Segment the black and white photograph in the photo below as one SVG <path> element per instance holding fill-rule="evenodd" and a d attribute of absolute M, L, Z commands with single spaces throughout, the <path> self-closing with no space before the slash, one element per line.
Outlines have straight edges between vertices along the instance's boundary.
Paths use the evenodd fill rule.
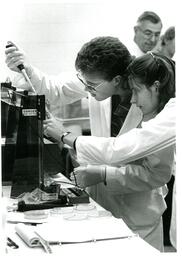
<path fill-rule="evenodd" d="M 139 1 L 95 0 L 28 0 L 0 1 L 0 14 L 1 37 L 0 43 L 1 123 L 1 157 L 0 194 L 1 230 L 0 249 L 1 255 L 41 255 L 46 253 L 63 256 L 124 255 L 159 255 L 163 253 L 171 255 L 180 255 L 180 228 L 179 199 L 180 180 L 179 171 L 180 147 L 178 143 L 176 148 L 177 121 L 176 90 L 180 93 L 176 71 L 176 64 L 179 69 L 175 38 L 176 28 L 179 23 L 177 15 L 179 7 L 176 3 L 168 0 Z"/>

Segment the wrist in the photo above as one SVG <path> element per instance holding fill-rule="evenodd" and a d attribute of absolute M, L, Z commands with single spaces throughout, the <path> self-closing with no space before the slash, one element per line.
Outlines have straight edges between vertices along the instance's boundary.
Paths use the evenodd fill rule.
<path fill-rule="evenodd" d="M 62 143 L 67 145 L 74 149 L 76 152 L 76 140 L 78 136 L 74 134 L 71 132 L 66 132 L 62 134 L 60 140 L 58 140 L 62 142 Z"/>
<path fill-rule="evenodd" d="M 64 137 L 71 133 L 72 132 L 65 132 L 61 135 L 60 139 L 60 143 L 61 141 L 64 145 L 65 141 L 64 143 Z"/>
<path fill-rule="evenodd" d="M 25 69 L 28 76 L 31 81 L 33 71 L 33 67 L 30 65 L 26 65 L 25 63 Z"/>

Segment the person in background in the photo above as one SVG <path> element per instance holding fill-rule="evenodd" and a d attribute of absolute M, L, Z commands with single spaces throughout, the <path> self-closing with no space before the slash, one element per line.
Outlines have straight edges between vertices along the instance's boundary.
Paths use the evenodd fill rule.
<path fill-rule="evenodd" d="M 111 154 L 113 147 L 117 148 L 116 137 L 113 141 L 113 146 L 102 144 L 103 138 L 97 138 L 92 136 L 80 137 L 76 139 L 71 135 L 63 135 L 62 139 L 66 144 L 73 145 L 73 141 L 77 153 L 78 161 L 84 165 L 76 168 L 71 178 L 74 182 L 75 176 L 77 184 L 82 187 L 88 187 L 87 191 L 101 206 L 110 211 L 115 217 L 123 219 L 130 228 L 158 250 L 163 251 L 163 238 L 162 215 L 166 208 L 165 199 L 167 192 L 165 184 L 168 182 L 171 176 L 174 157 L 174 147 L 170 146 L 147 156 L 143 158 L 142 156 L 138 159 L 134 161 L 129 161 L 124 165 L 121 161 L 114 165 L 109 164 L 108 159 L 108 165 L 90 165 L 89 157 L 93 164 L 93 159 L 98 152 L 96 149 L 102 151 L 101 155 L 105 155 L 103 162 L 105 163 L 105 159 Z M 147 125 L 148 121 L 154 119 L 161 111 L 169 100 L 175 96 L 175 70 L 173 62 L 161 55 L 151 53 L 135 59 L 128 67 L 129 75 L 129 82 L 132 93 L 131 103 L 138 106 L 141 110 L 143 115 L 141 122 L 137 123 L 132 121 L 132 116 L 127 117 L 123 126 L 125 131 L 119 131 L 125 133 L 134 128 L 141 129 L 141 127 Z M 45 128 L 50 136 L 56 135 L 56 129 L 47 123 Z M 144 145 L 147 140 L 147 135 L 143 143 Z"/>
<path fill-rule="evenodd" d="M 141 14 L 138 18 L 137 23 L 134 27 L 134 40 L 131 47 L 129 47 L 129 50 L 131 54 L 136 56 L 137 57 L 138 57 L 148 52 L 148 51 L 152 51 L 156 46 L 160 38 L 160 36 L 162 28 L 162 22 L 160 18 L 156 13 L 149 11 L 145 11 L 145 12 Z"/>
<path fill-rule="evenodd" d="M 161 37 L 157 46 L 156 51 L 157 52 L 168 57 L 169 58 L 173 58 L 173 57 L 175 53 L 175 28 L 176 27 L 172 26 L 170 27 L 169 27 Z"/>

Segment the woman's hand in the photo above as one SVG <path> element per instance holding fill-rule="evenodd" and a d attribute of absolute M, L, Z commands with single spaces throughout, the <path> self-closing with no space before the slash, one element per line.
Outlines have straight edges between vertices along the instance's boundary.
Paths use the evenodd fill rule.
<path fill-rule="evenodd" d="M 61 121 L 53 116 L 54 115 L 50 115 L 50 118 L 45 120 L 44 121 L 44 126 L 43 124 L 44 129 L 44 133 L 47 137 L 51 137 L 52 138 L 58 142 L 62 141 L 61 140 L 61 137 L 64 132 L 66 132 L 66 130 L 63 125 Z"/>
<path fill-rule="evenodd" d="M 105 166 L 97 165 L 88 165 L 86 166 L 80 166 L 76 168 L 74 168 L 74 172 L 71 173 L 70 179 L 77 185 L 83 188 L 97 184 L 105 181 Z"/>

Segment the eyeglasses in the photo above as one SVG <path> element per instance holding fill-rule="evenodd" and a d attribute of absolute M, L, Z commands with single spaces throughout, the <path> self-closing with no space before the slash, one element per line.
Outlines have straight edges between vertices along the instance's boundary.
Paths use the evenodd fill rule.
<path fill-rule="evenodd" d="M 160 36 L 160 32 L 156 32 L 156 33 L 149 30 L 143 30 L 139 27 L 138 26 L 139 29 L 143 34 L 146 38 L 150 39 L 154 36 L 156 38 L 158 38 Z"/>
<path fill-rule="evenodd" d="M 84 85 L 89 91 L 96 91 L 96 89 L 97 89 L 101 86 L 107 82 L 105 81 L 100 83 L 100 84 L 94 86 L 92 85 L 87 84 L 89 83 L 84 82 L 82 78 L 80 77 L 79 73 L 75 74 L 77 75 L 77 77 Z"/>

